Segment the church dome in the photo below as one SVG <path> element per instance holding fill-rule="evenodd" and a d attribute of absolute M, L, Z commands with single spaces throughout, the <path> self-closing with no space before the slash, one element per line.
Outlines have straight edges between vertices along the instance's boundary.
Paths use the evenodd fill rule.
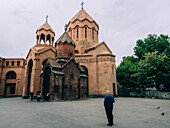
<path fill-rule="evenodd" d="M 43 40 L 43 44 L 45 44 L 53 46 L 54 41 L 55 33 L 54 31 L 48 23 L 47 20 L 42 26 L 37 29 L 36 34 L 36 39 L 37 39 L 36 43 L 37 45 L 42 43 Z"/>
<path fill-rule="evenodd" d="M 69 22 L 67 26 L 67 32 L 69 36 L 73 39 L 76 45 L 76 53 L 83 54 L 85 50 L 86 49 L 98 43 L 98 34 L 99 26 L 93 18 L 82 8 L 81 9 Z"/>
<path fill-rule="evenodd" d="M 74 59 L 75 55 L 75 44 L 73 40 L 71 38 L 67 33 L 68 32 L 64 32 L 61 36 L 56 42 L 55 45 L 56 53 L 56 57 L 73 57 Z"/>
<path fill-rule="evenodd" d="M 69 22 L 68 24 L 67 31 L 69 30 L 72 25 L 70 24 L 75 24 L 75 25 L 74 28 L 77 24 L 74 23 L 77 22 L 75 21 L 82 22 L 86 20 L 90 22 L 90 23 L 95 23 L 93 25 L 91 24 L 91 27 L 95 27 L 96 30 L 100 29 L 99 28 L 99 26 L 93 18 L 82 8 Z"/>
<path fill-rule="evenodd" d="M 47 31 L 49 30 L 50 31 L 53 33 L 54 33 L 55 36 L 55 32 L 54 31 L 48 23 L 49 22 L 45 22 L 42 26 L 37 29 L 36 34 L 39 30 L 40 31 L 43 29 Z"/>
<path fill-rule="evenodd" d="M 67 41 L 68 44 L 72 44 L 75 48 L 75 43 L 74 42 L 69 35 L 65 32 L 64 32 L 60 38 L 56 41 L 55 45 L 59 44 L 60 43 L 66 43 Z"/>
<path fill-rule="evenodd" d="M 90 22 L 94 22 L 98 27 L 98 25 L 92 17 L 82 8 L 82 9 L 69 21 L 73 23 L 74 22 L 77 20 L 78 20 L 82 21 L 86 19 L 90 21 Z"/>

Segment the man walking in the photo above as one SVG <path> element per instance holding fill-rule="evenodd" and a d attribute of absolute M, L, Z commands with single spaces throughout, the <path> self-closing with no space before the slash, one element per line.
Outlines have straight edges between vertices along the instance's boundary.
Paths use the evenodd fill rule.
<path fill-rule="evenodd" d="M 106 95 L 104 99 L 104 105 L 107 117 L 109 123 L 106 125 L 111 126 L 113 125 L 113 113 L 112 115 L 113 107 L 113 103 L 115 102 L 114 98 L 110 93 L 110 91 L 106 91 Z"/>

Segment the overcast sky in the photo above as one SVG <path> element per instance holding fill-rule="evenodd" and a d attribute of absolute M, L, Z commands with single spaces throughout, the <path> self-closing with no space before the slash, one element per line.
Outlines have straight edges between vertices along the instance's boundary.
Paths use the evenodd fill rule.
<path fill-rule="evenodd" d="M 99 24 L 99 42 L 105 41 L 110 48 L 112 52 L 116 55 L 116 65 L 120 64 L 123 56 L 133 55 L 133 49 L 138 39 L 142 39 L 146 38 L 148 34 L 152 34 L 154 33 L 158 35 L 163 34 L 170 35 L 170 0 L 84 0 L 84 8 L 87 13 Z M 36 44 L 36 36 L 35 32 L 41 25 L 45 23 L 45 18 L 48 14 L 48 22 L 55 32 L 56 34 L 55 41 L 59 38 L 64 31 L 64 25 L 69 22 L 74 15 L 81 9 L 81 5 L 82 0 L 0 0 L 0 57 L 15 58 L 13 57 L 21 58 L 25 58 L 30 48 Z"/>

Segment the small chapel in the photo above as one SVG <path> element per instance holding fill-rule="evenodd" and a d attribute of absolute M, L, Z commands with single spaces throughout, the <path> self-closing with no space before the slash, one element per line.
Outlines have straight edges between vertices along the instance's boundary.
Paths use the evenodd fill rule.
<path fill-rule="evenodd" d="M 55 32 L 49 24 L 47 20 L 42 26 L 37 29 L 36 34 L 36 41 L 35 45 L 29 51 L 26 57 L 26 59 L 22 58 L 4 58 L 0 57 L 0 95 L 13 96 L 17 96 L 28 97 L 30 93 L 34 93 L 35 97 L 38 91 L 39 91 L 44 98 L 48 94 L 50 94 L 50 101 L 69 100 L 81 99 L 91 97 L 103 97 L 106 90 L 110 90 L 113 95 L 117 95 L 116 68 L 115 63 L 115 56 L 104 41 L 99 42 L 98 38 L 99 30 L 99 26 L 95 20 L 86 12 L 82 6 L 79 12 L 70 20 L 65 28 L 65 32 L 55 41 Z"/>

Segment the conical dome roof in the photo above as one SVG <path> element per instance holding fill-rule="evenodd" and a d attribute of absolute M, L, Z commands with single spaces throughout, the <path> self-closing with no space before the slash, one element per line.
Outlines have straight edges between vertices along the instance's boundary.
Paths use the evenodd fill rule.
<path fill-rule="evenodd" d="M 86 19 L 90 21 L 90 22 L 94 22 L 98 27 L 98 25 L 92 17 L 82 8 L 69 22 L 68 24 L 71 23 L 76 22 L 74 21 L 78 20 L 82 21 Z"/>
<path fill-rule="evenodd" d="M 54 33 L 56 33 L 54 31 L 48 23 L 49 22 L 45 22 L 42 26 L 38 28 L 36 32 L 42 30 L 40 29 L 49 30 Z"/>
<path fill-rule="evenodd" d="M 71 38 L 67 33 L 68 32 L 64 32 L 61 36 L 56 42 L 58 44 L 61 42 L 62 43 L 66 42 L 70 44 L 71 42 L 75 47 L 75 44 L 73 40 Z"/>
<path fill-rule="evenodd" d="M 74 22 L 76 19 L 83 20 L 86 18 L 90 21 L 94 21 L 94 19 L 90 16 L 89 15 L 83 8 L 70 20 L 70 22 Z"/>

